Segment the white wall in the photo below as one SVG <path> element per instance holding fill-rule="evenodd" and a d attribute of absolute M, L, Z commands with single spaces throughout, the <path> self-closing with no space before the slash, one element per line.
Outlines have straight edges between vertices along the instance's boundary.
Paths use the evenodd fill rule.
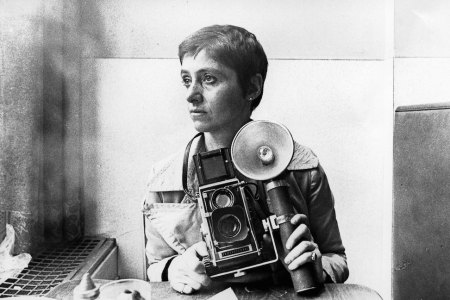
<path fill-rule="evenodd" d="M 187 35 L 202 26 L 228 23 L 242 26 L 255 33 L 265 48 L 269 59 L 269 69 L 264 98 L 253 117 L 278 121 L 288 126 L 297 140 L 313 149 L 318 155 L 328 175 L 336 200 L 336 210 L 343 240 L 347 250 L 350 273 L 349 282 L 368 286 L 376 290 L 385 298 L 390 297 L 390 235 L 393 60 L 388 51 L 390 40 L 386 31 L 390 8 L 387 2 L 373 0 L 317 1 L 284 1 L 283 6 L 273 1 L 216 1 L 196 0 L 187 2 L 169 1 L 106 1 L 97 1 L 99 26 L 105 45 L 97 49 L 85 49 L 83 68 L 85 79 L 82 86 L 85 141 L 85 191 L 87 202 L 86 231 L 90 234 L 101 234 L 117 238 L 120 251 L 120 272 L 122 277 L 142 277 L 142 231 L 139 211 L 148 171 L 152 164 L 174 150 L 184 146 L 193 133 L 186 111 L 176 55 L 178 43 Z M 88 19 L 92 13 L 86 9 L 82 15 Z"/>
<path fill-rule="evenodd" d="M 450 41 L 449 37 L 450 19 L 450 2 L 443 0 L 428 1 L 420 0 L 396 0 L 395 13 L 396 20 L 395 41 L 396 58 L 395 63 L 395 106 L 415 104 L 450 102 Z"/>

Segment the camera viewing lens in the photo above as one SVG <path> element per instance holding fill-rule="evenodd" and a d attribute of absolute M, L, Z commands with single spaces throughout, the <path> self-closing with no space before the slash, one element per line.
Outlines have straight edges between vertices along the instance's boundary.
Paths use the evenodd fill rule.
<path fill-rule="evenodd" d="M 232 193 L 228 190 L 222 189 L 223 190 L 218 190 L 213 194 L 212 199 L 212 205 L 216 208 L 220 208 L 229 207 L 233 205 L 233 197 Z"/>
<path fill-rule="evenodd" d="M 241 229 L 241 224 L 239 220 L 236 216 L 229 214 L 223 216 L 219 219 L 217 228 L 218 228 L 220 234 L 224 236 L 225 237 L 230 238 L 234 237 L 240 233 Z"/>

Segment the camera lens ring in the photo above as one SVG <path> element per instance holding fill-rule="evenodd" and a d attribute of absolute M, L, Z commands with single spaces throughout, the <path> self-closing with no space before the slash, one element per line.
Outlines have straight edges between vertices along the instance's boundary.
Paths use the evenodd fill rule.
<path fill-rule="evenodd" d="M 218 220 L 217 224 L 217 228 L 219 232 L 223 237 L 228 238 L 233 238 L 237 236 L 241 233 L 242 225 L 239 219 L 239 218 L 232 214 L 226 214 L 222 216 Z"/>
<path fill-rule="evenodd" d="M 214 209 L 229 207 L 233 206 L 234 202 L 234 196 L 232 192 L 228 189 L 224 188 L 215 191 L 212 195 L 211 200 L 211 204 Z"/>

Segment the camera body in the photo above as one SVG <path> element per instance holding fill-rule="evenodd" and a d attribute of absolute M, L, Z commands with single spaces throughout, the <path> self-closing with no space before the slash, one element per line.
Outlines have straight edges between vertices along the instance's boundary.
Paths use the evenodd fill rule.
<path fill-rule="evenodd" d="M 203 262 L 207 273 L 211 278 L 229 274 L 233 274 L 237 277 L 245 274 L 245 270 L 278 261 L 278 256 L 273 236 L 272 228 L 268 219 L 262 219 L 257 212 L 249 184 L 236 178 L 229 148 L 219 149 L 194 155 L 194 160 L 199 186 L 198 201 L 202 218 L 201 232 L 208 249 L 209 257 L 204 257 Z M 271 243 L 264 243 L 263 236 L 266 232 L 270 233 Z"/>

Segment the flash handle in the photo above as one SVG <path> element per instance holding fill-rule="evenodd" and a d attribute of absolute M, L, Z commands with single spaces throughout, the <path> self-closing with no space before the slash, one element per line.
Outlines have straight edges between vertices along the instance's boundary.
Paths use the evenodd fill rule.
<path fill-rule="evenodd" d="M 284 262 L 284 259 L 291 250 L 286 249 L 286 242 L 296 227 L 290 222 L 285 222 L 278 225 L 282 244 L 280 256 L 281 261 L 286 269 L 290 272 L 295 292 L 300 293 L 317 288 L 318 286 L 314 278 L 313 267 L 311 264 L 305 264 L 294 270 L 289 270 L 287 266 Z M 285 180 L 281 179 L 274 179 L 265 183 L 265 187 L 270 203 L 272 211 L 276 216 L 296 214 L 289 200 L 289 189 Z"/>

